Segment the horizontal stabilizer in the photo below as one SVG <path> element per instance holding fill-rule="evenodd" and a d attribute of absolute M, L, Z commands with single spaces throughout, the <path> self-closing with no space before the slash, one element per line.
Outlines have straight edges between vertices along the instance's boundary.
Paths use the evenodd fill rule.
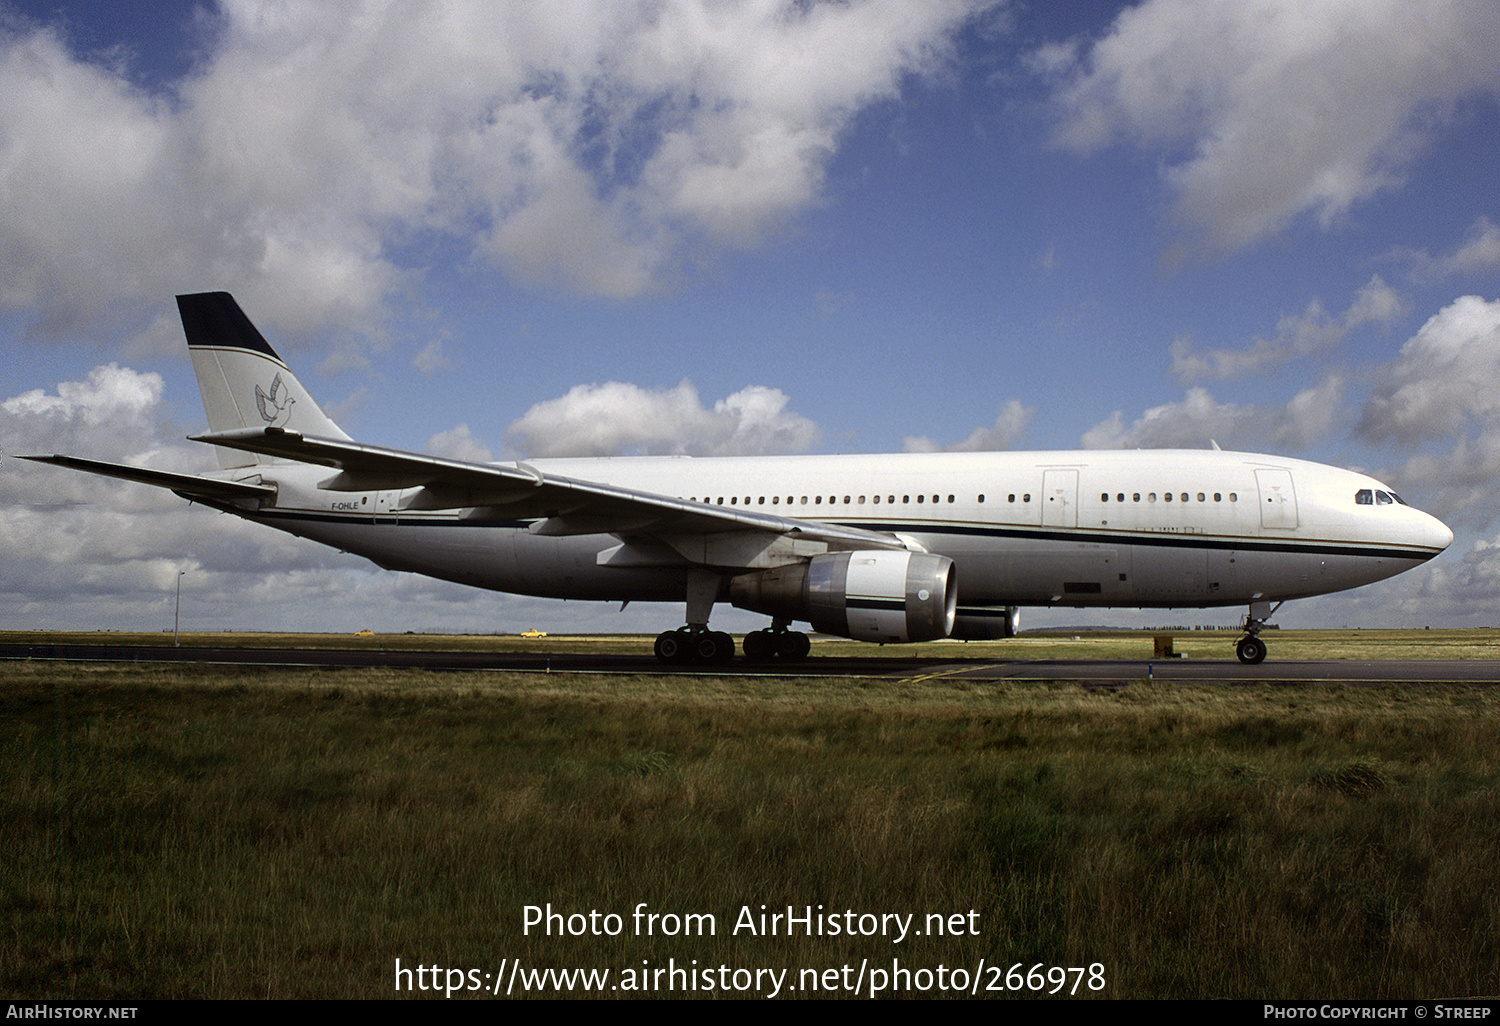
<path fill-rule="evenodd" d="M 254 498 L 275 494 L 275 488 L 269 485 L 212 479 L 191 475 L 152 470 L 61 455 L 39 456 L 18 456 L 20 458 L 169 489 L 184 496 L 221 499 Z"/>

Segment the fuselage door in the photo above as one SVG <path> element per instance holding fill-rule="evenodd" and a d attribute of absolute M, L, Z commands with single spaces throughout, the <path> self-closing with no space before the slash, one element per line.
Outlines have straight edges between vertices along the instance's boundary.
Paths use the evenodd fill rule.
<path fill-rule="evenodd" d="M 1042 521 L 1044 526 L 1075 528 L 1078 523 L 1077 499 L 1079 473 L 1077 469 L 1049 469 L 1044 471 L 1042 495 Z"/>
<path fill-rule="evenodd" d="M 399 523 L 399 503 L 403 493 L 396 490 L 387 490 L 376 493 L 373 515 L 376 523 Z"/>
<path fill-rule="evenodd" d="M 1299 525 L 1298 509 L 1290 470 L 1264 468 L 1255 471 L 1259 493 L 1262 528 L 1270 529 L 1296 529 Z"/>

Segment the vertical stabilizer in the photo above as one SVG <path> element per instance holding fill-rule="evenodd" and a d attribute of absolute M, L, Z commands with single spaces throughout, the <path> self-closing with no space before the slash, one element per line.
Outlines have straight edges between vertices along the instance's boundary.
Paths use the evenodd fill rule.
<path fill-rule="evenodd" d="M 345 440 L 349 438 L 325 413 L 227 292 L 181 295 L 176 298 L 211 431 L 275 426 L 311 436 Z M 274 461 L 269 457 L 216 446 L 221 466 L 227 469 Z"/>

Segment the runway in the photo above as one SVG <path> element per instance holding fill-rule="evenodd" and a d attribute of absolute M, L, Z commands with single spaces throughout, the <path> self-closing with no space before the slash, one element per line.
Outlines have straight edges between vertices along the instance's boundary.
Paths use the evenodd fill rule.
<path fill-rule="evenodd" d="M 1500 683 L 1500 660 L 1337 660 L 1269 661 L 1253 667 L 1227 660 L 1151 659 L 1127 660 L 1041 660 L 932 657 L 874 657 L 812 656 L 800 662 L 753 664 L 739 658 L 725 665 L 664 665 L 648 655 L 523 652 L 449 652 L 274 648 L 226 648 L 77 644 L 0 644 L 0 659 L 114 662 L 156 662 L 279 667 L 406 668 L 433 671 L 505 671 L 659 675 L 717 675 L 795 677 L 856 677 L 891 680 L 1074 681 L 1088 685 L 1116 685 L 1145 680 L 1234 684 L 1397 683 L 1486 685 Z"/>

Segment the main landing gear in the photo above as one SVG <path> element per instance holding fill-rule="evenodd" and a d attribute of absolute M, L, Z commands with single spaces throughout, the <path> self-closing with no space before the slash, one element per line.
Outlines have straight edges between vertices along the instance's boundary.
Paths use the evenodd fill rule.
<path fill-rule="evenodd" d="M 745 656 L 750 662 L 765 662 L 773 660 L 796 661 L 806 658 L 810 651 L 810 642 L 806 634 L 789 630 L 783 625 L 776 625 L 771 628 L 754 631 L 746 635 L 743 644 Z"/>
<path fill-rule="evenodd" d="M 676 630 L 664 632 L 657 637 L 654 648 L 657 660 L 668 663 L 684 663 L 721 664 L 729 662 L 734 656 L 735 646 L 732 636 L 723 632 L 709 630 L 707 624 L 713 605 L 724 585 L 719 576 L 709 571 L 696 569 L 688 573 L 686 585 L 687 625 Z M 744 651 L 748 661 L 759 662 L 777 659 L 790 661 L 805 658 L 811 649 L 807 635 L 786 629 L 789 621 L 775 619 L 771 628 L 748 633 L 744 640 Z"/>
<path fill-rule="evenodd" d="M 1274 606 L 1267 602 L 1251 602 L 1245 623 L 1246 635 L 1240 639 L 1236 645 L 1236 654 L 1241 663 L 1249 665 L 1258 665 L 1267 657 L 1267 644 L 1258 636 L 1265 627 L 1269 618 L 1282 603 L 1278 603 Z"/>
<path fill-rule="evenodd" d="M 658 661 L 669 663 L 725 664 L 733 658 L 735 646 L 732 636 L 727 633 L 686 626 L 675 630 L 662 633 L 656 640 L 654 650 Z M 810 642 L 806 634 L 788 630 L 783 627 L 755 631 L 745 635 L 744 654 L 750 662 L 795 661 L 805 658 L 810 650 Z"/>
<path fill-rule="evenodd" d="M 654 648 L 656 658 L 660 661 L 670 663 L 697 662 L 708 664 L 720 664 L 729 662 L 733 657 L 735 649 L 734 639 L 727 633 L 698 628 L 685 627 L 662 633 L 656 640 Z"/>

